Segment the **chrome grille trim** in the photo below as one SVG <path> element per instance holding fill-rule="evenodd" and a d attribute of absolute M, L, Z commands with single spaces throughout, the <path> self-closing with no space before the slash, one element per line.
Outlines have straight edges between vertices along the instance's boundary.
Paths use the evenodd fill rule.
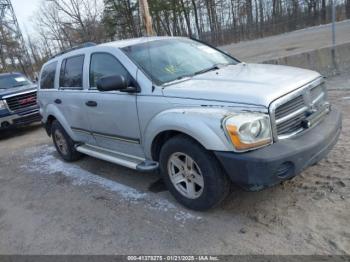
<path fill-rule="evenodd" d="M 269 109 L 273 136 L 275 141 L 288 138 L 297 134 L 304 130 L 300 125 L 301 121 L 306 117 L 306 112 L 309 111 L 317 110 L 318 105 L 324 103 L 326 98 L 326 92 L 323 77 L 320 77 L 315 80 L 284 96 L 272 102 Z M 284 134 L 281 133 L 288 131 L 288 127 L 291 132 Z M 280 108 L 280 111 L 275 111 Z"/>
<path fill-rule="evenodd" d="M 11 112 L 15 112 L 19 111 L 23 109 L 34 107 L 37 105 L 37 91 L 35 90 L 30 90 L 32 91 L 21 92 L 23 93 L 18 93 L 10 95 L 4 97 L 4 100 L 9 111 Z M 22 103 L 19 101 L 29 99 L 28 102 Z"/>
<path fill-rule="evenodd" d="M 278 119 L 285 117 L 289 115 L 291 111 L 299 110 L 305 106 L 305 102 L 301 94 L 298 96 L 290 100 L 282 105 L 277 108 L 279 108 L 278 112 L 275 112 L 275 116 L 277 120 Z M 282 107 L 284 108 L 281 108 Z"/>
<path fill-rule="evenodd" d="M 21 95 L 30 93 L 34 92 L 38 92 L 37 91 L 36 89 L 32 89 L 32 90 L 22 92 L 9 95 L 3 96 L 2 99 L 12 98 L 10 97 L 12 97 Z"/>
<path fill-rule="evenodd" d="M 304 106 L 303 107 L 297 110 L 292 113 L 285 116 L 276 120 L 276 125 L 278 125 L 291 119 L 306 111 L 307 111 L 308 107 Z"/>
<path fill-rule="evenodd" d="M 322 93 L 318 95 L 312 102 L 314 104 L 318 103 L 321 99 L 325 97 L 325 93 Z"/>

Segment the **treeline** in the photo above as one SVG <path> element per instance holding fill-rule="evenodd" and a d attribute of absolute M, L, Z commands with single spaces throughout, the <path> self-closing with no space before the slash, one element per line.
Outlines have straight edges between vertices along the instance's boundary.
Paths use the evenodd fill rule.
<path fill-rule="evenodd" d="M 327 23 L 331 22 L 331 8 L 332 2 L 328 0 L 149 0 L 150 9 L 154 28 L 157 35 L 189 36 L 198 38 L 216 45 L 220 45 L 277 34 L 311 26 Z M 143 34 L 137 1 L 127 0 L 105 0 L 104 21 L 109 39 L 136 37 Z M 337 5 L 337 20 L 350 18 L 350 0 L 338 0 Z"/>
<path fill-rule="evenodd" d="M 217 46 L 235 42 L 277 34 L 307 27 L 331 22 L 331 0 L 148 0 L 150 11 L 153 21 L 153 28 L 156 35 L 187 36 L 197 38 Z M 84 42 L 94 42 L 98 43 L 120 39 L 145 36 L 138 0 L 42 0 L 40 7 L 33 18 L 35 25 L 36 33 L 25 36 L 35 73 L 40 70 L 41 64 L 56 53 Z M 350 0 L 337 0 L 337 20 L 342 20 L 350 17 Z M 6 58 L 5 62 L 11 60 L 10 54 L 1 54 Z"/>

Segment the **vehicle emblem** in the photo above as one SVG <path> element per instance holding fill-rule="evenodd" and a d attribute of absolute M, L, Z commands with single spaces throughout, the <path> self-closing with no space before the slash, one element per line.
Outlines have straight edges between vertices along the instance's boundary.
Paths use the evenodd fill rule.
<path fill-rule="evenodd" d="M 27 103 L 35 102 L 35 97 L 30 97 L 23 99 L 19 100 L 19 104 L 22 105 L 29 104 Z"/>

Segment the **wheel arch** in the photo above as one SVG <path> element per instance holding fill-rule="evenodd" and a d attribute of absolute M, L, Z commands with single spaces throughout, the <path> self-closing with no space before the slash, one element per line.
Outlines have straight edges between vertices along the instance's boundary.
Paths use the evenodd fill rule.
<path fill-rule="evenodd" d="M 183 135 L 181 136 L 185 136 L 193 140 L 199 144 L 199 145 L 203 146 L 198 140 L 191 136 L 181 131 L 175 130 L 166 130 L 161 132 L 156 135 L 152 142 L 151 149 L 151 155 L 153 160 L 157 161 L 159 160 L 160 152 L 162 147 L 166 142 L 168 140 L 176 136 Z"/>
<path fill-rule="evenodd" d="M 188 109 L 176 109 L 163 112 L 151 120 L 144 132 L 143 141 L 146 158 L 150 159 L 157 160 L 159 156 L 160 149 L 168 139 L 180 134 L 184 135 L 194 140 L 203 147 L 208 150 L 225 151 L 232 150 L 232 146 L 228 141 L 221 127 L 222 115 L 215 115 L 199 113 L 196 111 L 192 111 Z"/>
<path fill-rule="evenodd" d="M 54 120 L 55 122 L 56 118 L 56 117 L 52 115 L 49 115 L 47 118 L 46 122 L 45 123 L 45 129 L 49 137 L 50 136 L 52 135 L 52 124 Z"/>
<path fill-rule="evenodd" d="M 48 116 L 43 119 L 44 122 L 46 131 L 49 136 L 51 136 L 51 129 L 53 121 L 57 120 L 62 126 L 69 136 L 74 140 L 75 138 L 74 134 L 70 126 L 64 116 L 60 111 L 58 108 L 53 105 L 49 105 L 46 109 L 46 116 Z"/>

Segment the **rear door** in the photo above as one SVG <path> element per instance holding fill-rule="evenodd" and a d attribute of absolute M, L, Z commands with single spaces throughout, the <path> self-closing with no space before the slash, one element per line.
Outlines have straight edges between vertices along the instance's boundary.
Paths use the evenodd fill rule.
<path fill-rule="evenodd" d="M 55 99 L 56 104 L 67 121 L 74 134 L 76 141 L 96 145 L 93 135 L 91 134 L 87 109 L 85 104 L 87 95 L 85 87 L 86 87 L 88 81 L 84 81 L 84 75 L 89 73 L 83 71 L 84 66 L 85 54 L 79 54 L 63 59 L 61 64 L 59 80 L 59 90 Z"/>

